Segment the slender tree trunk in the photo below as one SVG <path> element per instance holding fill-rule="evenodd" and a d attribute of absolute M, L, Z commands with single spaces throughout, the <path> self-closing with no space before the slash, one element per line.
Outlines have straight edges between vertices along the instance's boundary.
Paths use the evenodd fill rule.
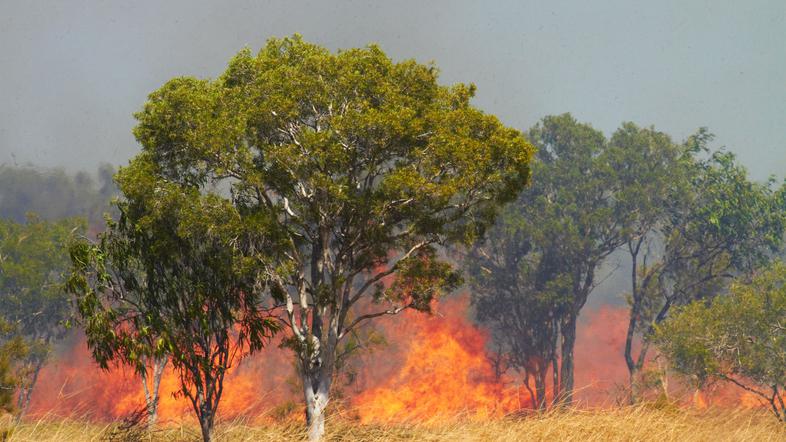
<path fill-rule="evenodd" d="M 168 362 L 168 358 L 166 357 L 154 359 L 152 370 L 152 384 L 148 386 L 148 381 L 146 373 L 142 373 L 142 379 L 148 415 L 148 429 L 153 430 L 157 420 L 157 413 L 160 395 L 159 392 L 160 382 L 165 368 Z"/>
<path fill-rule="evenodd" d="M 538 410 L 542 411 L 546 409 L 546 373 L 548 365 L 543 363 L 541 368 L 539 365 L 538 370 L 535 375 L 535 394 L 537 403 L 533 405 L 535 405 Z"/>
<path fill-rule="evenodd" d="M 558 328 L 554 320 L 554 330 L 551 345 L 552 387 L 552 407 L 557 405 L 560 399 L 560 390 L 561 390 L 559 378 L 560 371 L 559 368 L 559 362 L 557 354 L 557 350 Z"/>
<path fill-rule="evenodd" d="M 629 403 L 632 405 L 636 403 L 638 399 L 638 386 L 639 368 L 638 364 L 634 361 L 632 353 L 632 348 L 637 322 L 637 317 L 639 313 L 639 305 L 635 299 L 631 310 L 626 339 L 624 354 L 627 368 L 629 372 Z"/>
<path fill-rule="evenodd" d="M 631 298 L 632 302 L 628 326 L 626 336 L 624 355 L 629 374 L 629 404 L 634 405 L 638 399 L 638 374 L 640 366 L 634 360 L 632 350 L 636 329 L 640 320 L 642 297 L 639 290 L 638 279 L 638 257 L 641 246 L 644 240 L 643 236 L 638 239 L 635 245 L 629 241 L 628 248 L 631 260 Z"/>
<path fill-rule="evenodd" d="M 530 404 L 533 409 L 537 408 L 538 399 L 537 399 L 535 391 L 533 391 L 529 383 L 531 375 L 530 375 L 529 371 L 525 370 L 524 385 L 528 392 L 530 399 Z M 519 409 L 522 409 L 521 405 L 519 399 Z"/>
<path fill-rule="evenodd" d="M 212 439 L 212 429 L 213 425 L 212 422 L 212 418 L 209 419 L 205 417 L 200 417 L 200 426 L 203 442 L 210 442 Z"/>
<path fill-rule="evenodd" d="M 782 422 L 786 423 L 786 404 L 783 399 L 784 393 L 783 391 L 779 391 L 777 384 L 772 386 L 773 393 L 771 403 L 776 414 Z"/>
<path fill-rule="evenodd" d="M 636 276 L 636 265 L 634 261 L 632 273 L 632 303 L 626 337 L 624 355 L 629 374 L 629 401 L 631 405 L 638 401 L 636 389 L 638 369 L 637 365 L 634 361 L 632 353 L 632 349 L 635 333 L 639 318 L 641 306 L 641 300 L 637 289 Z"/>
<path fill-rule="evenodd" d="M 201 390 L 197 395 L 198 410 L 197 415 L 199 421 L 203 442 L 210 442 L 212 439 L 212 433 L 216 408 L 208 400 Z M 209 385 L 207 381 L 205 385 Z"/>
<path fill-rule="evenodd" d="M 20 389 L 17 401 L 17 413 L 15 421 L 18 424 L 26 412 L 29 406 L 33 389 L 36 383 L 41 370 L 44 364 L 44 359 L 42 358 L 33 363 L 35 363 L 29 383 Z"/>
<path fill-rule="evenodd" d="M 669 391 L 668 378 L 667 367 L 665 363 L 664 363 L 662 359 L 658 359 L 660 381 L 663 398 L 667 401 L 669 400 Z"/>
<path fill-rule="evenodd" d="M 573 399 L 574 381 L 574 351 L 576 336 L 576 324 L 577 316 L 575 312 L 570 312 L 563 321 L 561 329 L 562 338 L 561 347 L 560 388 L 560 402 L 564 405 L 568 406 L 572 404 Z"/>
<path fill-rule="evenodd" d="M 204 365 L 210 362 L 200 361 L 188 367 L 193 377 L 193 384 L 188 387 L 195 389 L 188 392 L 184 388 L 200 425 L 203 441 L 208 442 L 212 439 L 215 418 L 223 390 L 224 368 L 228 366 L 229 350 L 224 346 L 228 337 L 218 338 L 219 342 L 215 345 L 220 348 L 216 361 L 220 368 L 214 371 L 210 369 L 203 369 Z M 185 384 L 181 376 L 181 386 L 185 387 Z M 205 345 L 207 349 L 212 345 Z"/>

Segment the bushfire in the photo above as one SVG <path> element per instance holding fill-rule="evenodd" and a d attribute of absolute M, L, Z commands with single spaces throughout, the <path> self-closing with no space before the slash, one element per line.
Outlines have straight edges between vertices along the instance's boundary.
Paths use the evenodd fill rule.
<path fill-rule="evenodd" d="M 372 352 L 359 357 L 352 366 L 354 373 L 349 382 L 337 383 L 342 390 L 338 400 L 351 416 L 365 423 L 371 422 L 432 421 L 461 416 L 468 419 L 484 419 L 532 408 L 527 391 L 515 373 L 498 373 L 489 344 L 490 334 L 470 321 L 468 296 L 457 296 L 446 299 L 436 307 L 431 315 L 414 312 L 403 313 L 404 317 L 379 321 L 375 326 L 384 339 L 375 345 Z M 120 367 L 107 371 L 100 370 L 92 361 L 83 339 L 74 336 L 43 370 L 33 395 L 29 416 L 55 415 L 87 418 L 99 421 L 113 421 L 124 417 L 145 406 L 141 381 L 131 370 Z M 302 419 L 299 391 L 291 351 L 272 345 L 259 354 L 236 362 L 226 377 L 218 414 L 224 419 L 243 417 L 256 421 L 283 418 Z M 576 353 L 576 381 L 578 402 L 587 406 L 613 405 L 627 379 L 622 356 L 627 312 L 626 308 L 605 307 L 588 313 L 580 324 Z M 188 400 L 178 394 L 180 387 L 177 375 L 168 367 L 163 376 L 160 389 L 159 422 L 163 423 L 194 419 Z M 759 402 L 748 396 L 724 391 L 712 397 L 716 401 L 745 406 L 758 406 Z M 692 400 L 699 406 L 707 405 L 707 397 L 700 394 Z"/>

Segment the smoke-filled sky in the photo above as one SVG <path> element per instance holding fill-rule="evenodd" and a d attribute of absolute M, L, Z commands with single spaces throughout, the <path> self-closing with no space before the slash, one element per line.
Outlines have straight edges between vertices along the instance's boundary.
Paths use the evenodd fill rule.
<path fill-rule="evenodd" d="M 118 1 L 0 0 L 0 164 L 25 164 L 92 170 L 101 162 L 123 165 L 138 149 L 130 130 L 134 124 L 132 113 L 140 109 L 147 94 L 175 75 L 217 76 L 233 54 L 246 45 L 257 51 L 268 37 L 301 33 L 305 39 L 334 49 L 362 46 L 374 41 L 395 59 L 414 58 L 422 62 L 434 60 L 442 71 L 442 82 L 475 82 L 478 87 L 477 105 L 515 127 L 525 130 L 544 115 L 568 111 L 610 134 L 623 120 L 656 127 L 681 139 L 700 126 L 707 126 L 717 135 L 716 144 L 734 150 L 756 179 L 786 175 L 786 1 L 686 1 L 496 1 L 364 1 Z"/>

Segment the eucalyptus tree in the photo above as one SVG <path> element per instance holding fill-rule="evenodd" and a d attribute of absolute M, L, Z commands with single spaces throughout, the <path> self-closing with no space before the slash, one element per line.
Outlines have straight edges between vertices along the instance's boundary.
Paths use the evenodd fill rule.
<path fill-rule="evenodd" d="M 663 229 L 682 208 L 688 189 L 688 181 L 694 160 L 692 153 L 683 145 L 673 142 L 669 136 L 652 128 L 641 128 L 632 123 L 625 123 L 612 135 L 605 157 L 615 173 L 617 209 L 616 216 L 626 225 L 624 250 L 630 261 L 630 272 L 631 290 L 629 296 L 630 312 L 624 353 L 626 364 L 630 374 L 630 399 L 635 400 L 638 383 L 635 378 L 644 363 L 645 351 L 637 360 L 633 360 L 633 345 L 636 337 L 642 337 L 639 328 L 642 318 L 651 316 L 653 293 L 659 272 L 663 250 Z"/>
<path fill-rule="evenodd" d="M 506 211 L 500 223 L 494 226 L 487 239 L 476 244 L 467 261 L 475 290 L 480 319 L 488 323 L 514 353 L 523 352 L 511 361 L 526 373 L 534 376 L 536 387 L 534 400 L 539 408 L 545 406 L 545 383 L 548 369 L 552 371 L 553 402 L 571 403 L 574 384 L 574 354 L 577 318 L 598 280 L 595 273 L 609 255 L 624 243 L 624 222 L 617 216 L 616 177 L 605 156 L 608 144 L 603 134 L 586 124 L 579 123 L 569 114 L 546 117 L 528 132 L 528 136 L 538 149 L 533 165 L 533 182 Z"/>
<path fill-rule="evenodd" d="M 71 317 L 72 311 L 69 296 L 63 286 L 63 273 L 67 271 L 69 261 L 66 249 L 69 239 L 74 235 L 84 234 L 85 222 L 79 219 L 65 219 L 58 221 L 43 221 L 33 214 L 29 214 L 26 222 L 20 223 L 8 220 L 0 220 L 0 316 L 11 332 L 5 333 L 10 341 L 16 336 L 22 337 L 26 349 L 20 370 L 16 408 L 19 418 L 26 411 L 40 371 L 50 355 L 52 342 L 64 336 L 66 329 L 66 321 Z"/>
<path fill-rule="evenodd" d="M 260 239 L 259 231 L 265 228 L 262 219 L 244 219 L 232 205 L 216 194 L 196 186 L 176 184 L 160 179 L 155 164 L 143 153 L 115 177 L 124 197 L 115 204 L 120 215 L 117 221 L 108 220 L 108 228 L 96 244 L 85 239 L 70 246 L 73 269 L 67 286 L 77 297 L 78 311 L 94 358 L 104 370 L 113 362 L 131 365 L 141 374 L 146 375 L 149 361 L 170 360 L 180 379 L 180 393 L 189 400 L 199 421 L 204 441 L 210 440 L 227 370 L 244 355 L 260 349 L 279 327 L 276 319 L 263 307 L 260 299 L 266 279 L 259 269 L 255 248 L 273 246 Z M 155 401 L 150 418 L 155 418 Z"/>
<path fill-rule="evenodd" d="M 629 229 L 628 246 L 632 262 L 632 281 L 631 308 L 625 351 L 625 356 L 631 383 L 631 400 L 636 401 L 638 377 L 644 365 L 650 345 L 649 339 L 656 325 L 667 318 L 671 309 L 700 299 L 711 298 L 722 292 L 734 277 L 745 275 L 767 262 L 781 246 L 786 225 L 786 202 L 783 188 L 778 189 L 772 181 L 761 183 L 752 182 L 732 154 L 722 151 L 710 152 L 706 144 L 713 137 L 703 129 L 676 148 L 680 153 L 675 157 L 667 139 L 645 131 L 631 130 L 616 137 L 616 145 L 623 151 L 626 164 L 640 164 L 638 170 L 619 168 L 630 174 L 626 197 L 628 213 L 633 214 L 628 220 L 634 228 Z M 637 260 L 637 251 L 648 234 L 660 243 L 657 252 Z M 637 353 L 632 344 L 635 337 L 642 339 Z M 653 158 L 659 149 L 662 155 L 660 160 Z M 647 161 L 640 153 L 644 153 L 651 158 Z"/>
<path fill-rule="evenodd" d="M 749 281 L 738 280 L 732 284 L 728 294 L 716 297 L 711 301 L 700 300 L 677 308 L 673 314 L 656 328 L 654 337 L 659 349 L 669 360 L 674 369 L 695 379 L 700 386 L 713 381 L 727 382 L 749 392 L 766 404 L 777 418 L 786 423 L 786 405 L 783 400 L 786 387 L 786 291 L 786 266 L 781 262 L 776 262 L 759 272 Z"/>
<path fill-rule="evenodd" d="M 334 53 L 296 37 L 270 40 L 256 56 L 246 49 L 235 55 L 224 74 L 214 80 L 175 78 L 153 93 L 138 118 L 135 134 L 163 181 L 223 188 L 228 192 L 227 200 L 242 217 L 270 219 L 269 229 L 259 232 L 284 238 L 282 247 L 260 251 L 277 264 L 266 264 L 271 296 L 282 306 L 302 382 L 310 437 L 318 440 L 324 432 L 324 412 L 329 403 L 338 346 L 356 328 L 371 319 L 409 309 L 428 311 L 432 299 L 460 284 L 458 272 L 439 255 L 438 246 L 472 241 L 494 218 L 500 205 L 514 198 L 527 182 L 532 148 L 520 133 L 470 105 L 476 87 L 462 84 L 447 87 L 438 84 L 436 67 L 411 61 L 393 62 L 376 45 Z"/>
<path fill-rule="evenodd" d="M 551 405 L 547 396 L 548 377 L 551 371 L 552 393 L 559 391 L 558 341 L 561 309 L 569 295 L 565 280 L 556 275 L 556 257 L 543 251 L 536 251 L 531 236 L 531 226 L 522 221 L 521 207 L 511 204 L 503 211 L 494 227 L 488 231 L 482 243 L 475 246 L 464 259 L 478 321 L 490 327 L 499 353 L 506 363 L 503 368 L 516 371 L 521 375 L 523 385 L 528 389 L 532 406 L 538 409 L 544 409 Z"/>

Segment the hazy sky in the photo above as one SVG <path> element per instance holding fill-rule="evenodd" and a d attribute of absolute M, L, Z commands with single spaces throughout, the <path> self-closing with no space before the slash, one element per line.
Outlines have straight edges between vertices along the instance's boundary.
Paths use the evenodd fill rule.
<path fill-rule="evenodd" d="M 442 2 L 423 0 L 411 2 L 193 1 L 54 1 L 0 0 L 0 164 L 31 164 L 93 170 L 101 162 L 123 164 L 139 149 L 131 135 L 132 113 L 140 109 L 147 94 L 175 75 L 217 76 L 233 54 L 246 45 L 257 51 L 268 37 L 295 34 L 333 49 L 362 46 L 375 41 L 395 59 L 434 60 L 442 71 L 442 82 L 475 82 L 478 87 L 477 105 L 518 129 L 526 129 L 544 115 L 568 111 L 610 134 L 623 120 L 656 127 L 682 139 L 699 126 L 708 126 L 717 136 L 716 143 L 736 152 L 757 179 L 786 172 L 786 1 L 578 1 Z"/>

